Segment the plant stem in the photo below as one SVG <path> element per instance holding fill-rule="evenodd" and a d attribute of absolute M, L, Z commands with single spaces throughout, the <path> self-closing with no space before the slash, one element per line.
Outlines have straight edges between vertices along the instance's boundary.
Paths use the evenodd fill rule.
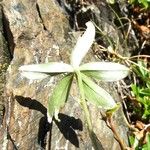
<path fill-rule="evenodd" d="M 108 116 L 110 117 L 107 117 L 106 124 L 107 122 L 107 125 L 112 131 L 116 140 L 117 140 L 120 146 L 121 150 L 125 150 L 127 147 L 127 146 L 124 142 L 120 136 L 117 132 L 115 127 L 113 123 L 112 116 Z"/>
<path fill-rule="evenodd" d="M 92 125 L 91 118 L 88 108 L 85 98 L 84 88 L 83 87 L 83 83 L 80 71 L 78 69 L 76 72 L 78 83 L 79 88 L 81 97 L 80 102 L 82 109 L 83 109 L 87 124 L 88 132 L 89 130 L 89 135 L 93 145 L 94 149 L 97 150 L 101 148 L 98 148 L 102 146 L 101 145 L 95 134 L 94 134 Z"/>
<path fill-rule="evenodd" d="M 89 131 L 93 131 L 92 123 L 91 122 L 91 118 L 87 105 L 85 98 L 84 89 L 83 90 L 83 85 L 82 81 L 83 83 L 80 71 L 76 71 L 76 72 L 78 83 L 79 88 L 81 97 L 80 102 L 80 103 L 85 114 L 86 119 L 87 123 L 87 126 Z"/>

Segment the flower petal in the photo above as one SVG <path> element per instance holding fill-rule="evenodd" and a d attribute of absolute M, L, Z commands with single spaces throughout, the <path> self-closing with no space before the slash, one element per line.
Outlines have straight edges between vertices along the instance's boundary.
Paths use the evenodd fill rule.
<path fill-rule="evenodd" d="M 55 62 L 50 62 L 52 63 L 38 64 L 24 65 L 19 68 L 20 71 L 32 72 L 47 73 L 60 73 L 69 72 L 73 72 L 73 70 L 72 66 L 68 64 Z"/>
<path fill-rule="evenodd" d="M 49 75 L 44 73 L 32 72 L 21 72 L 21 75 L 31 80 L 35 80 L 39 79 L 37 80 L 47 78 L 49 76 L 51 75 Z"/>
<path fill-rule="evenodd" d="M 88 63 L 84 64 L 79 68 L 80 70 L 81 71 L 88 76 L 98 79 L 102 80 L 103 81 L 108 81 L 110 82 L 120 80 L 124 78 L 128 75 L 129 71 L 129 70 L 130 69 L 125 66 L 117 63 L 109 62 L 91 62 L 93 63 Z"/>
<path fill-rule="evenodd" d="M 95 36 L 95 28 L 92 22 L 90 21 L 86 23 L 87 28 L 83 35 L 80 37 L 79 38 L 73 51 L 72 50 L 71 59 L 71 63 L 74 68 L 78 68 L 78 67 L 80 64 L 83 58 L 86 54 L 90 48 L 94 40 Z"/>

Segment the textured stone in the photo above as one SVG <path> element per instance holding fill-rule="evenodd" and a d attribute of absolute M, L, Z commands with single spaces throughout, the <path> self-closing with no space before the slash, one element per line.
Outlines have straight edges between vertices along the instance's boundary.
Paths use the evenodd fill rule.
<path fill-rule="evenodd" d="M 4 92 L 6 80 L 5 77 L 7 68 L 10 62 L 10 56 L 5 37 L 5 32 L 3 24 L 4 19 L 3 21 L 3 17 L 2 8 L 0 5 L 0 145 L 2 145 L 4 130 L 4 129 L 2 125 L 4 117 L 5 108 L 4 105 L 5 105 L 4 98 Z"/>
<path fill-rule="evenodd" d="M 68 58 L 76 40 L 73 35 L 70 34 L 71 30 L 68 18 L 60 6 L 53 0 L 14 0 L 16 1 L 7 0 L 2 2 L 5 17 L 9 23 L 9 27 L 13 37 L 13 42 L 16 44 L 13 50 L 13 57 L 7 73 L 7 80 L 6 89 L 7 99 L 5 119 L 5 133 L 2 146 L 0 144 L 0 149 L 7 149 L 9 150 L 14 149 L 25 150 L 50 149 L 64 149 L 75 150 L 73 149 L 91 150 L 92 148 L 91 142 L 89 138 L 85 123 L 84 115 L 79 106 L 78 101 L 78 91 L 75 83 L 73 84 L 70 97 L 67 104 L 61 111 L 59 115 L 61 122 L 54 121 L 53 124 L 48 124 L 46 116 L 46 109 L 48 98 L 60 77 L 54 77 L 40 81 L 33 81 L 23 78 L 18 71 L 19 66 L 24 64 L 39 63 L 43 63 L 49 61 L 60 61 L 69 62 Z M 93 106 L 90 107 L 94 130 L 104 149 L 108 150 L 113 149 L 119 150 L 120 148 L 118 143 L 113 136 L 112 131 L 107 127 L 100 114 L 100 109 Z M 115 117 L 117 128 L 122 138 L 127 141 L 127 128 L 123 120 L 122 109 Z M 113 91 L 113 95 L 117 102 L 120 100 L 116 90 L 110 85 L 106 84 L 104 88 L 109 91 Z M 86 60 L 94 59 L 92 52 Z"/>

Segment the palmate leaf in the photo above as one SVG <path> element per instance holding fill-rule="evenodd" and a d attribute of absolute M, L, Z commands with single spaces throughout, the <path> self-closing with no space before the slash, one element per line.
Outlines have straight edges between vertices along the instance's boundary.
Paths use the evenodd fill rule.
<path fill-rule="evenodd" d="M 81 72 L 83 82 L 83 86 L 85 94 L 85 96 L 87 100 L 88 101 L 93 104 L 97 106 L 97 107 L 101 107 L 105 109 L 111 109 L 117 106 L 116 105 L 116 104 L 114 100 L 109 93 L 107 93 L 104 89 L 100 87 L 91 80 L 85 75 L 82 73 Z"/>
<path fill-rule="evenodd" d="M 58 83 L 53 91 L 53 92 L 50 98 L 49 97 L 48 108 L 47 116 L 48 118 L 48 122 L 50 122 L 51 124 L 52 118 L 54 115 L 57 120 L 58 118 L 58 114 L 61 107 L 63 107 L 68 97 L 69 93 L 73 78 L 73 74 L 69 74 L 67 75 Z"/>
<path fill-rule="evenodd" d="M 129 69 L 125 66 L 117 63 L 109 62 L 90 62 L 92 63 L 87 63 L 80 66 L 80 71 L 81 71 L 85 74 L 90 77 L 104 81 L 112 82 L 113 81 L 117 81 L 121 79 L 122 79 L 128 75 L 129 71 Z"/>

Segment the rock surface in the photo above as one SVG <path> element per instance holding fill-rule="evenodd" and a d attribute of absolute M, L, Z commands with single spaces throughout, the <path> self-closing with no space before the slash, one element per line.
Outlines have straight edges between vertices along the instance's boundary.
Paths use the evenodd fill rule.
<path fill-rule="evenodd" d="M 9 67 L 10 59 L 10 54 L 8 50 L 8 43 L 6 42 L 5 35 L 5 30 L 3 24 L 3 20 L 4 22 L 2 8 L 0 5 L 0 145 L 3 143 L 1 142 L 3 138 L 3 132 L 4 130 L 2 125 L 4 117 L 5 108 L 4 103 L 4 92 L 6 81 L 6 72 L 8 65 Z"/>
<path fill-rule="evenodd" d="M 34 64 L 47 62 L 48 61 L 58 61 L 69 62 L 69 55 L 76 41 L 71 31 L 71 25 L 70 27 L 69 17 L 56 1 L 52 0 L 14 0 L 16 1 L 6 0 L 1 3 L 3 7 L 4 16 L 8 23 L 8 34 L 13 35 L 9 43 L 10 49 L 13 54 L 13 58 L 7 72 L 6 97 L 6 110 L 4 122 L 3 142 L 0 146 L 0 149 L 5 150 L 17 149 L 19 150 L 56 149 L 72 150 L 76 149 L 87 150 L 92 150 L 92 145 L 88 135 L 83 114 L 78 104 L 78 91 L 74 82 L 68 102 L 59 115 L 61 122 L 54 121 L 53 124 L 48 124 L 46 116 L 47 109 L 46 109 L 48 98 L 60 77 L 54 77 L 40 81 L 34 81 L 23 78 L 19 72 L 18 69 L 20 65 L 34 63 Z M 91 105 L 90 109 L 95 132 L 104 150 L 118 150 L 121 148 L 115 139 L 111 130 L 107 126 L 100 113 L 101 110 Z M 121 137 L 127 142 L 127 133 L 128 129 L 124 122 L 122 110 L 120 108 L 115 117 L 115 122 Z M 106 84 L 104 88 L 113 93 L 113 95 L 116 101 L 120 101 L 117 91 L 110 85 Z M 95 59 L 91 52 L 88 59 Z M 99 8 L 92 4 L 98 11 Z M 108 26 L 109 28 L 113 26 Z"/>

